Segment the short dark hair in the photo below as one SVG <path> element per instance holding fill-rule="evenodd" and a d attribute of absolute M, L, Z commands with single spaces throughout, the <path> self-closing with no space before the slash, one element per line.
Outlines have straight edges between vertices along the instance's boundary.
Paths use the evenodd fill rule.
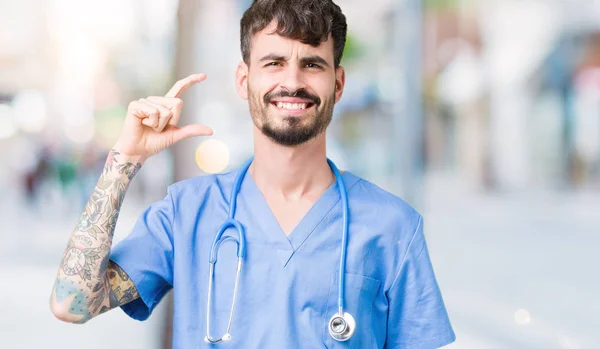
<path fill-rule="evenodd" d="M 251 41 L 254 35 L 269 25 L 274 20 L 278 23 L 275 33 L 284 37 L 300 41 L 315 47 L 327 39 L 331 32 L 334 49 L 334 63 L 336 68 L 340 65 L 346 40 L 347 26 L 346 19 L 339 6 L 331 0 L 255 0 L 245 12 L 240 23 L 240 36 L 242 57 L 245 63 L 249 65 Z"/>

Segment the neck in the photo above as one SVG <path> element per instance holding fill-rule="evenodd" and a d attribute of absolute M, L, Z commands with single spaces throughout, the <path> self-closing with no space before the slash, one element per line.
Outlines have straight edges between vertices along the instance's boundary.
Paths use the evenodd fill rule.
<path fill-rule="evenodd" d="M 308 197 L 316 200 L 336 179 L 327 162 L 325 136 L 324 132 L 315 138 L 303 144 L 292 147 L 283 146 L 276 144 L 270 139 L 262 134 L 260 130 L 254 127 L 254 159 L 248 171 L 265 197 L 275 195 L 289 201 L 297 201 Z"/>

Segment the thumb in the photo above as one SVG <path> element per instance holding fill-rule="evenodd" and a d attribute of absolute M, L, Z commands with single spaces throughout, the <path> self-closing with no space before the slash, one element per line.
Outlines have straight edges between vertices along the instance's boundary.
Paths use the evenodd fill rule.
<path fill-rule="evenodd" d="M 176 127 L 173 132 L 173 142 L 175 143 L 187 138 L 197 136 L 209 136 L 213 134 L 213 130 L 206 126 L 199 124 L 193 124 L 180 127 Z"/>

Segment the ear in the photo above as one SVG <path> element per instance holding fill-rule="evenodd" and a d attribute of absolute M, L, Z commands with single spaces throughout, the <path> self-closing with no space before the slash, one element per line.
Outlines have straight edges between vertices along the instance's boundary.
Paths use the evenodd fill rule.
<path fill-rule="evenodd" d="M 335 102 L 337 103 L 341 98 L 343 91 L 345 83 L 345 71 L 343 67 L 339 66 L 336 70 L 335 75 L 336 79 L 335 92 Z"/>
<path fill-rule="evenodd" d="M 236 73 L 236 85 L 237 91 L 240 96 L 241 97 L 246 100 L 248 99 L 248 87 L 247 83 L 248 77 L 248 67 L 245 62 L 241 61 L 238 65 Z"/>

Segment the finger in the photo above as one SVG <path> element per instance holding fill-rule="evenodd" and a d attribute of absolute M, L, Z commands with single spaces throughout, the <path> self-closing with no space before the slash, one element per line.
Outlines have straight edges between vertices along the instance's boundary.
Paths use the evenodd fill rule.
<path fill-rule="evenodd" d="M 171 110 L 162 105 L 158 104 L 155 103 L 144 98 L 144 102 L 156 108 L 159 111 L 159 115 L 158 126 L 153 129 L 157 132 L 161 132 L 167 124 L 171 118 L 172 114 Z"/>
<path fill-rule="evenodd" d="M 142 100 L 140 100 L 140 105 L 146 112 L 149 118 L 142 120 L 142 124 L 143 124 L 150 127 L 154 129 L 158 126 L 159 114 L 159 110 L 154 107 L 148 104 Z"/>
<path fill-rule="evenodd" d="M 142 124 L 152 127 L 156 127 L 158 124 L 158 119 L 159 111 L 154 107 L 145 103 L 141 100 L 130 102 L 129 109 L 133 115 L 141 119 L 142 119 Z"/>
<path fill-rule="evenodd" d="M 194 84 L 202 81 L 206 78 L 206 74 L 193 74 L 189 76 L 176 82 L 170 90 L 164 97 L 169 97 L 174 98 L 179 97 L 183 91 Z"/>
<path fill-rule="evenodd" d="M 142 120 L 142 124 L 149 127 L 153 129 L 156 127 L 153 120 L 154 119 L 148 118 Z"/>
<path fill-rule="evenodd" d="M 206 126 L 198 124 L 191 124 L 180 128 L 176 127 L 173 127 L 173 141 L 178 142 L 182 140 L 190 137 L 199 136 L 209 136 L 213 134 L 213 130 Z"/>
<path fill-rule="evenodd" d="M 154 103 L 162 105 L 170 109 L 172 113 L 172 117 L 168 124 L 175 125 L 179 122 L 182 108 L 184 102 L 179 98 L 172 98 L 156 96 L 151 96 L 151 97 L 146 98 Z"/>
<path fill-rule="evenodd" d="M 148 100 L 156 104 L 159 104 L 171 110 L 184 102 L 179 98 L 172 98 L 160 96 L 151 96 L 146 98 Z"/>

